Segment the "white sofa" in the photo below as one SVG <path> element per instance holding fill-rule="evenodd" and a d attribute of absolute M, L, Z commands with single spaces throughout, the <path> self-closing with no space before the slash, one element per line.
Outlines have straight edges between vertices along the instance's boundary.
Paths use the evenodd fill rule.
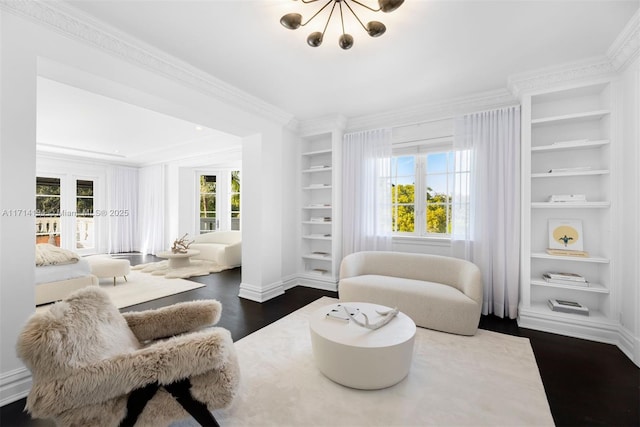
<path fill-rule="evenodd" d="M 199 235 L 194 238 L 194 242 L 189 247 L 189 249 L 195 249 L 201 252 L 196 256 L 191 259 L 196 259 L 212 261 L 222 266 L 236 267 L 241 265 L 241 231 L 216 231 Z"/>
<path fill-rule="evenodd" d="M 476 333 L 480 317 L 483 297 L 481 273 L 476 264 L 460 259 L 433 255 L 378 251 L 380 252 L 358 252 L 346 256 L 341 263 L 339 286 L 339 300 L 346 302 L 369 302 L 398 308 L 414 320 L 417 326 L 462 335 L 472 335 Z"/>

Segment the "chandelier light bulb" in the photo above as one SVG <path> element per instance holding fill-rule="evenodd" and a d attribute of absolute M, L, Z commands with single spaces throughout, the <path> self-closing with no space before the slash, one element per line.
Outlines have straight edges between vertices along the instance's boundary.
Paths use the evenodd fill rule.
<path fill-rule="evenodd" d="M 378 37 L 386 32 L 386 27 L 382 22 L 376 21 L 371 21 L 364 25 L 350 4 L 354 4 L 365 8 L 373 12 L 380 12 L 389 13 L 394 11 L 404 3 L 404 0 L 378 0 L 378 8 L 376 9 L 366 5 L 359 0 L 329 0 L 304 23 L 301 13 L 288 13 L 281 17 L 280 21 L 281 25 L 290 30 L 294 30 L 309 23 L 325 9 L 331 4 L 329 15 L 322 31 L 316 31 L 311 33 L 307 38 L 307 44 L 312 47 L 318 47 L 323 43 L 324 36 L 334 12 L 337 6 L 339 10 L 342 33 L 337 41 L 339 45 L 344 51 L 349 49 L 354 45 L 354 40 L 353 36 L 345 32 L 344 21 L 344 11 L 343 6 L 348 9 L 365 31 L 372 37 Z M 303 4 L 314 3 L 320 0 L 302 0 Z"/>

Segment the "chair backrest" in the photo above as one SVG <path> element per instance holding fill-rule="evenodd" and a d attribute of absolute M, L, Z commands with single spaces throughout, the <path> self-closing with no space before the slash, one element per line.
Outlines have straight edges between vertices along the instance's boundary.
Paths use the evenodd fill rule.
<path fill-rule="evenodd" d="M 36 379 L 59 377 L 75 368 L 92 364 L 98 361 L 135 350 L 141 347 L 137 339 L 129 328 L 125 319 L 111 301 L 106 293 L 97 286 L 89 286 L 70 294 L 65 300 L 56 303 L 47 310 L 35 313 L 27 322 L 18 339 L 17 348 L 18 355 L 25 363 Z"/>

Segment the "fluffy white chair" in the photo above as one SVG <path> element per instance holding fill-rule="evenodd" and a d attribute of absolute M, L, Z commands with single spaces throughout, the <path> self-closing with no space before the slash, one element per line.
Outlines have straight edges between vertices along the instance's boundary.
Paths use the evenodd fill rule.
<path fill-rule="evenodd" d="M 340 270 L 339 297 L 341 301 L 356 301 L 374 303 L 398 308 L 414 320 L 418 326 L 441 331 L 464 335 L 474 335 L 478 327 L 482 304 L 482 281 L 479 268 L 473 263 L 460 259 L 434 255 L 378 251 L 380 252 L 361 252 L 350 254 L 343 259 Z"/>
<path fill-rule="evenodd" d="M 201 251 L 197 256 L 191 258 L 196 259 L 212 261 L 219 265 L 224 266 L 235 267 L 241 265 L 241 254 L 242 250 L 241 245 L 242 235 L 240 231 L 216 231 L 195 236 L 192 243 L 188 248 Z"/>
<path fill-rule="evenodd" d="M 160 309 L 121 314 L 101 288 L 89 287 L 77 291 L 48 310 L 32 315 L 20 335 L 17 346 L 17 353 L 33 374 L 33 385 L 27 399 L 26 409 L 34 418 L 53 418 L 58 425 L 73 426 L 162 426 L 191 415 L 203 425 L 217 425 L 210 410 L 228 406 L 235 396 L 239 381 L 239 368 L 230 332 L 221 328 L 197 329 L 218 322 L 221 311 L 220 302 L 212 300 L 181 303 Z"/>

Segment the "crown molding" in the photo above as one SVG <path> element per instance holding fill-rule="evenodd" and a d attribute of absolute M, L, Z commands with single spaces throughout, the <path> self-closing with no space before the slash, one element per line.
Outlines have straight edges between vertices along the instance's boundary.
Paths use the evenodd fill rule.
<path fill-rule="evenodd" d="M 448 118 L 467 113 L 497 108 L 515 104 L 517 99 L 506 89 L 495 90 L 477 93 L 469 96 L 454 98 L 441 102 L 426 104 L 370 115 L 356 117 L 348 121 L 348 131 L 356 131 L 376 127 L 393 127 L 402 126 L 445 118 Z"/>
<path fill-rule="evenodd" d="M 298 131 L 301 136 L 307 136 L 330 132 L 336 130 L 341 131 L 345 129 L 349 120 L 344 116 L 336 114 L 337 115 L 329 115 L 299 122 Z"/>
<path fill-rule="evenodd" d="M 591 80 L 597 78 L 603 78 L 611 76 L 616 71 L 608 57 L 598 57 L 576 62 L 565 64 L 513 75 L 508 78 L 508 87 L 515 97 L 519 98 L 523 93 L 541 90 L 569 83 L 577 83 L 583 80 Z"/>
<path fill-rule="evenodd" d="M 610 60 L 615 70 L 618 71 L 624 68 L 638 57 L 640 53 L 640 10 L 638 10 L 630 20 L 607 51 L 607 56 Z"/>
<path fill-rule="evenodd" d="M 70 5 L 57 1 L 29 0 L 0 0 L 0 8 L 14 14 L 28 19 L 36 23 L 47 27 L 59 33 L 100 49 L 112 55 L 149 70 L 207 94 L 218 100 L 285 126 L 293 119 L 293 115 L 276 107 L 182 61 L 115 28 L 93 18 Z"/>

